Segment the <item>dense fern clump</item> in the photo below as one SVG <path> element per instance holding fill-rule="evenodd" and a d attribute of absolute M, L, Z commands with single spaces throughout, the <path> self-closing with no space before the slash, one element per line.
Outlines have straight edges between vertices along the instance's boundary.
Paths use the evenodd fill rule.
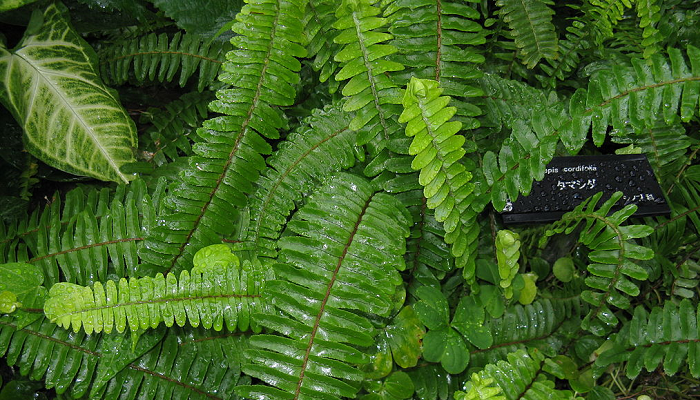
<path fill-rule="evenodd" d="M 0 4 L 0 102 L 4 146 L 0 150 L 0 299 L 0 398 L 88 399 L 230 399 L 341 400 L 555 399 L 590 400 L 691 398 L 700 394 L 700 164 L 700 1 L 598 0 L 556 2 L 549 0 L 221 0 L 127 1 L 67 0 L 59 2 L 17 0 Z M 554 156 L 644 154 L 649 161 L 671 214 L 640 217 L 635 197 L 591 181 L 598 193 L 586 198 L 574 192 L 571 208 L 549 224 L 506 225 L 500 215 L 543 179 Z"/>

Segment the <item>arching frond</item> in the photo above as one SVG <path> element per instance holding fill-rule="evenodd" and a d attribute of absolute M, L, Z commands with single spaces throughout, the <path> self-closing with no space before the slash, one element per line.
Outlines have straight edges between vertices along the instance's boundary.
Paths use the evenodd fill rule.
<path fill-rule="evenodd" d="M 315 111 L 299 129 L 288 135 L 285 142 L 267 161 L 270 167 L 257 182 L 258 187 L 251 197 L 250 204 L 251 220 L 245 243 L 239 246 L 251 249 L 260 256 L 273 259 L 277 254 L 277 241 L 288 216 L 305 194 L 329 176 L 353 165 L 355 158 L 354 149 L 356 133 L 348 129 L 349 117 L 337 107 L 331 107 L 322 111 Z"/>
<path fill-rule="evenodd" d="M 387 194 L 376 192 L 368 182 L 355 176 L 340 174 L 318 190 L 287 226 L 294 234 L 280 239 L 280 263 L 275 266 L 278 280 L 267 283 L 265 295 L 274 298 L 276 312 L 257 316 L 257 322 L 283 336 L 258 335 L 251 339 L 252 350 L 248 354 L 251 363 L 243 368 L 245 372 L 274 386 L 239 387 L 238 394 L 247 397 L 274 399 L 300 399 L 353 397 L 358 388 L 352 383 L 363 380 L 363 373 L 352 366 L 369 360 L 358 348 L 372 345 L 372 325 L 364 314 L 388 316 L 392 309 L 391 297 L 401 280 L 397 270 L 404 270 L 405 238 L 408 234 L 409 217 L 401 204 Z"/>
<path fill-rule="evenodd" d="M 653 250 L 634 243 L 633 239 L 646 237 L 653 232 L 653 228 L 645 225 L 622 225 L 637 209 L 636 205 L 629 204 L 612 213 L 613 208 L 624 195 L 617 191 L 596 210 L 597 204 L 602 196 L 602 191 L 583 202 L 572 211 L 566 214 L 545 233 L 547 237 L 561 232 L 571 233 L 581 222 L 587 221 L 579 236 L 579 241 L 590 249 L 589 258 L 592 262 L 587 268 L 590 274 L 585 281 L 592 290 L 587 290 L 582 293 L 582 299 L 594 306 L 582 322 L 582 327 L 597 335 L 603 335 L 618 324 L 619 320 L 608 306 L 608 304 L 620 309 L 628 309 L 631 304 L 629 296 L 639 296 L 640 290 L 635 281 L 647 280 L 648 272 L 637 264 L 636 260 L 648 260 L 653 258 Z"/>
<path fill-rule="evenodd" d="M 209 104 L 212 110 L 226 115 L 205 121 L 197 133 L 203 140 L 194 146 L 195 155 L 189 158 L 189 167 L 181 173 L 181 181 L 170 190 L 166 202 L 171 210 L 161 217 L 163 224 L 155 227 L 140 255 L 145 262 L 161 270 L 177 272 L 189 268 L 193 254 L 201 247 L 220 241 L 222 237 L 231 234 L 236 213 L 247 204 L 246 194 L 253 192 L 253 186 L 265 164 L 262 154 L 269 154 L 272 148 L 262 137 L 279 138 L 279 130 L 286 125 L 276 106 L 293 105 L 296 93 L 293 85 L 299 82 L 298 72 L 302 66 L 297 58 L 306 56 L 306 50 L 299 44 L 304 38 L 302 27 L 304 0 L 259 1 L 252 1 L 243 8 L 232 29 L 239 34 L 231 39 L 235 49 L 229 52 L 219 79 L 231 86 L 216 91 L 218 100 Z"/>

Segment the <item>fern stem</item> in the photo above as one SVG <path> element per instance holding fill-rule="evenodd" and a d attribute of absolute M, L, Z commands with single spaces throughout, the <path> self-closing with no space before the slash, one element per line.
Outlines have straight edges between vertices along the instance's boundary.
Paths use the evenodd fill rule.
<path fill-rule="evenodd" d="M 441 64 L 442 52 L 441 54 L 442 46 L 442 7 L 441 0 L 436 0 L 436 13 L 437 17 L 436 26 L 437 49 L 436 54 L 436 59 L 435 66 L 436 64 L 435 79 L 436 81 L 440 82 L 441 74 Z"/>

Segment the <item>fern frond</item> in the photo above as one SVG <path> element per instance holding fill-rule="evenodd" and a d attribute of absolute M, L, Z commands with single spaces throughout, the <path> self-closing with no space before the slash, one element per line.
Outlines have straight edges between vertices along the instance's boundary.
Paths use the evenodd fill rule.
<path fill-rule="evenodd" d="M 465 391 L 456 394 L 454 399 L 463 400 L 489 399 L 508 400 L 521 399 L 525 400 L 548 399 L 571 399 L 573 394 L 569 391 L 555 389 L 555 382 L 547 378 L 543 372 L 546 359 L 542 353 L 535 349 L 528 351 L 522 349 L 507 355 L 507 360 L 501 360 L 494 364 L 488 364 L 481 372 L 472 374 L 471 380 L 465 384 Z"/>
<path fill-rule="evenodd" d="M 685 130 L 680 124 L 672 125 L 668 125 L 662 122 L 657 122 L 654 126 L 646 127 L 640 135 L 630 131 L 624 132 L 617 131 L 611 134 L 611 140 L 616 143 L 625 144 L 630 144 L 641 149 L 643 153 L 647 155 L 650 163 L 663 185 L 668 182 L 667 178 L 675 176 L 683 166 L 686 160 L 685 155 L 691 144 L 691 138 L 685 134 Z"/>
<path fill-rule="evenodd" d="M 140 254 L 144 262 L 163 270 L 177 272 L 189 267 L 193 255 L 199 248 L 211 244 L 232 233 L 236 213 L 247 204 L 247 194 L 254 190 L 253 186 L 265 164 L 262 154 L 269 154 L 273 148 L 262 137 L 276 139 L 285 122 L 276 106 L 285 106 L 293 104 L 295 97 L 294 85 L 299 82 L 300 58 L 306 56 L 306 50 L 299 44 L 304 38 L 301 22 L 304 2 L 300 0 L 256 0 L 247 4 L 237 16 L 238 22 L 231 28 L 239 35 L 230 39 L 236 48 L 229 52 L 219 79 L 232 86 L 217 91 L 218 100 L 209 104 L 212 110 L 226 115 L 205 121 L 197 133 L 203 140 L 194 146 L 195 155 L 189 158 L 189 167 L 181 173 L 181 181 L 171 189 L 166 201 L 170 209 L 161 219 L 164 223 L 156 227 Z"/>
<path fill-rule="evenodd" d="M 624 195 L 617 191 L 596 210 L 597 204 L 603 195 L 601 191 L 583 202 L 572 211 L 566 214 L 546 232 L 546 237 L 562 232 L 571 233 L 582 221 L 587 221 L 579 236 L 579 242 L 590 249 L 589 258 L 592 262 L 587 268 L 590 274 L 585 281 L 587 286 L 594 290 L 586 290 L 581 294 L 582 299 L 594 306 L 582 322 L 582 327 L 597 335 L 602 335 L 620 322 L 608 305 L 621 309 L 627 309 L 632 304 L 627 296 L 637 296 L 640 292 L 639 287 L 631 280 L 645 280 L 649 277 L 647 271 L 637 264 L 634 260 L 648 260 L 653 258 L 653 250 L 636 244 L 631 240 L 649 236 L 654 229 L 645 225 L 622 225 L 636 210 L 636 205 L 629 204 L 616 211 L 611 213 L 612 209 Z"/>
<path fill-rule="evenodd" d="M 178 84 L 183 87 L 194 74 L 198 71 L 198 80 L 197 85 L 199 92 L 215 81 L 216 76 L 223 62 L 224 55 L 231 46 L 222 41 L 210 42 L 204 42 L 199 35 L 185 34 L 178 32 L 171 37 L 164 33 L 157 35 L 153 33 L 134 39 L 115 42 L 99 50 L 98 55 L 100 62 L 100 75 L 107 85 L 120 85 L 130 81 L 141 84 L 147 81 L 173 82 L 179 74 Z"/>
<path fill-rule="evenodd" d="M 134 399 L 140 392 L 143 399 L 153 400 L 159 392 L 170 398 L 195 398 L 226 399 L 233 395 L 233 386 L 239 381 L 240 367 L 236 365 L 237 355 L 243 347 L 231 338 L 224 343 L 220 340 L 215 343 L 201 341 L 194 345 L 189 345 L 185 336 L 179 336 L 171 332 L 163 338 L 164 330 L 153 330 L 143 333 L 135 347 L 126 335 L 88 335 L 81 331 L 76 333 L 61 328 L 44 318 L 25 328 L 17 329 L 16 325 L 4 317 L 0 319 L 0 355 L 4 355 L 9 365 L 17 365 L 21 374 L 35 380 L 43 380 L 47 388 L 54 388 L 57 394 L 65 394 L 73 398 L 99 398 L 107 400 Z M 216 358 L 215 346 L 218 344 L 222 350 L 227 350 L 226 355 Z M 148 392 L 138 391 L 144 388 L 149 388 Z M 201 375 L 206 370 L 207 379 Z"/>
<path fill-rule="evenodd" d="M 554 79 L 564 80 L 579 66 L 583 52 L 593 47 L 593 38 L 594 34 L 592 30 L 593 21 L 589 21 L 582 18 L 573 20 L 571 25 L 566 28 L 565 38 L 558 41 L 559 47 L 558 57 L 554 59 L 547 59 L 545 63 L 540 63 L 540 68 L 553 79 L 545 80 L 549 87 L 555 87 Z"/>
<path fill-rule="evenodd" d="M 692 377 L 700 377 L 700 364 L 697 355 L 700 350 L 700 338 L 698 338 L 698 311 L 688 299 L 683 299 L 678 306 L 671 301 L 666 301 L 662 307 L 655 307 L 649 312 L 644 307 L 640 306 L 635 309 L 633 317 L 614 338 L 614 344 L 612 348 L 602 353 L 596 360 L 596 364 L 603 367 L 616 363 L 627 361 L 625 369 L 627 376 L 633 379 L 639 375 L 644 367 L 647 371 L 654 371 L 661 366 L 667 375 L 675 375 L 683 365 L 687 366 Z"/>
<path fill-rule="evenodd" d="M 589 0 L 588 4 L 583 9 L 589 20 L 596 21 L 596 27 L 595 31 L 597 35 L 596 42 L 599 44 L 605 39 L 613 36 L 614 26 L 622 19 L 627 8 L 631 8 L 633 3 L 629 0 Z"/>
<path fill-rule="evenodd" d="M 322 111 L 316 110 L 301 127 L 288 136 L 283 144 L 267 161 L 269 167 L 257 183 L 257 188 L 250 200 L 251 220 L 243 248 L 250 248 L 260 256 L 273 259 L 277 254 L 277 240 L 288 216 L 305 194 L 329 176 L 353 165 L 355 160 L 353 151 L 356 133 L 348 129 L 349 117 L 337 107 L 330 107 Z"/>
<path fill-rule="evenodd" d="M 192 134 L 201 123 L 208 115 L 208 103 L 214 99 L 213 92 L 190 92 L 165 105 L 163 109 L 150 109 L 145 113 L 141 115 L 140 121 L 143 125 L 149 123 L 153 125 L 143 134 L 149 136 L 150 141 L 141 140 L 140 144 L 146 143 L 141 150 L 143 158 L 157 166 L 173 161 L 179 157 L 192 155 Z"/>
<path fill-rule="evenodd" d="M 391 58 L 406 66 L 405 71 L 392 74 L 400 85 L 406 85 L 412 76 L 419 78 L 436 80 L 449 96 L 454 97 L 453 105 L 457 107 L 456 120 L 462 122 L 463 126 L 470 129 L 479 125 L 474 116 L 481 114 L 480 110 L 468 99 L 480 95 L 482 91 L 474 84 L 474 79 L 480 77 L 481 73 L 476 66 L 484 62 L 484 58 L 477 46 L 485 43 L 486 30 L 477 22 L 480 17 L 479 12 L 466 4 L 448 1 L 430 1 L 418 2 L 407 0 L 401 0 L 390 3 L 384 12 L 390 23 L 389 31 L 395 37 L 391 42 L 399 51 Z"/>
<path fill-rule="evenodd" d="M 661 8 L 657 0 L 636 0 L 637 15 L 640 18 L 639 27 L 643 29 L 643 36 L 644 40 L 641 43 L 644 49 L 644 58 L 648 58 L 652 55 L 659 52 L 661 47 L 658 45 L 664 41 L 663 36 L 656 26 L 656 24 L 662 19 Z"/>
<path fill-rule="evenodd" d="M 368 357 L 353 346 L 365 347 L 372 344 L 372 324 L 363 314 L 388 316 L 392 309 L 391 297 L 401 280 L 397 271 L 405 268 L 403 257 L 410 219 L 401 203 L 385 193 L 376 193 L 371 184 L 355 175 L 339 174 L 318 190 L 287 226 L 295 235 L 280 239 L 280 264 L 274 265 L 279 280 L 268 282 L 265 289 L 279 311 L 257 316 L 258 323 L 286 336 L 257 335 L 250 340 L 253 349 L 247 354 L 251 364 L 244 367 L 244 372 L 277 387 L 259 386 L 238 387 L 238 394 L 245 397 L 276 399 L 300 399 L 353 397 L 357 390 L 356 385 L 346 382 L 361 381 L 364 374 L 352 366 L 368 362 Z"/>
<path fill-rule="evenodd" d="M 455 107 L 447 107 L 450 97 L 441 96 L 442 91 L 436 81 L 412 78 L 404 97 L 404 110 L 399 118 L 399 122 L 407 122 L 406 135 L 414 138 L 409 148 L 409 154 L 416 155 L 411 165 L 413 169 L 420 170 L 419 183 L 423 186 L 428 208 L 435 209 L 435 220 L 442 222 L 446 233 L 445 241 L 452 246 L 451 250 L 459 267 L 465 267 L 464 273 L 468 280 L 474 277 L 474 246 L 477 238 L 469 234 L 471 225 L 475 224 L 475 214 L 468 208 L 473 185 L 470 181 L 471 175 L 460 162 L 465 153 L 462 146 L 465 141 L 464 137 L 457 134 L 461 128 L 461 122 L 450 120 L 456 111 Z"/>
<path fill-rule="evenodd" d="M 335 76 L 336 81 L 349 81 L 343 86 L 342 93 L 347 98 L 342 108 L 348 112 L 355 112 L 355 116 L 350 123 L 349 128 L 358 132 L 357 142 L 361 145 L 372 143 L 368 150 L 371 158 L 375 158 L 386 146 L 390 138 L 394 137 L 401 129 L 394 116 L 398 113 L 394 105 L 400 104 L 399 89 L 387 73 L 402 70 L 404 66 L 386 58 L 397 50 L 394 46 L 384 43 L 393 37 L 386 31 L 387 19 L 376 16 L 381 13 L 381 9 L 373 4 L 378 0 L 347 0 L 342 2 L 336 13 L 337 20 L 332 27 L 339 32 L 334 39 L 335 43 L 342 45 L 342 50 L 335 54 L 334 60 L 340 62 L 342 66 Z"/>
<path fill-rule="evenodd" d="M 53 202 L 42 210 L 36 210 L 28 217 L 8 226 L 1 224 L 0 233 L 0 257 L 3 262 L 23 261 L 38 266 L 43 270 L 47 288 L 60 280 L 88 285 L 97 280 L 104 280 L 112 272 L 119 276 L 138 275 L 138 250 L 142 245 L 145 236 L 152 226 L 160 201 L 160 191 L 164 190 L 162 181 L 153 193 L 149 194 L 144 181 L 139 179 L 128 185 L 118 185 L 115 191 L 77 188 L 67 193 L 63 202 L 58 195 Z"/>
<path fill-rule="evenodd" d="M 529 69 L 534 68 L 543 58 L 548 60 L 555 59 L 558 55 L 558 43 L 552 19 L 554 12 L 549 6 L 555 3 L 550 0 L 498 0 L 496 4 L 501 7 L 499 14 L 511 29 L 518 50 L 518 55 Z"/>
<path fill-rule="evenodd" d="M 227 245 L 211 245 L 199 251 L 194 258 L 194 266 L 190 272 L 182 271 L 178 279 L 174 274 L 140 278 L 122 279 L 117 283 L 109 279 L 104 285 L 97 281 L 92 287 L 63 282 L 57 283 L 50 288 L 49 295 L 44 305 L 44 312 L 50 320 L 67 329 L 71 327 L 77 333 L 82 327 L 87 334 L 104 332 L 109 333 L 114 329 L 122 334 L 127 326 L 133 331 L 155 328 L 162 322 L 170 328 L 175 323 L 182 327 L 186 322 L 195 327 L 201 325 L 208 329 L 221 330 L 225 322 L 227 329 L 245 331 L 251 327 L 250 316 L 255 313 L 264 311 L 266 305 L 261 301 L 260 288 L 265 281 L 271 277 L 259 262 L 244 261 L 241 265 L 237 256 L 230 252 Z"/>
<path fill-rule="evenodd" d="M 319 72 L 319 80 L 324 83 L 330 79 L 329 86 L 329 92 L 334 93 L 338 90 L 339 83 L 334 77 L 340 64 L 332 57 L 340 51 L 341 45 L 333 41 L 334 37 L 338 33 L 331 27 L 336 20 L 335 15 L 337 7 L 337 2 L 326 0 L 309 0 L 309 12 L 306 13 L 309 20 L 305 25 L 306 32 L 309 38 L 307 47 L 308 53 L 308 57 L 313 59 L 312 67 Z"/>
<path fill-rule="evenodd" d="M 506 229 L 498 230 L 495 243 L 498 266 L 498 270 L 500 279 L 499 286 L 504 289 L 506 299 L 511 299 L 513 295 L 512 281 L 516 276 L 520 268 L 519 262 L 520 254 L 520 238 L 518 234 Z"/>

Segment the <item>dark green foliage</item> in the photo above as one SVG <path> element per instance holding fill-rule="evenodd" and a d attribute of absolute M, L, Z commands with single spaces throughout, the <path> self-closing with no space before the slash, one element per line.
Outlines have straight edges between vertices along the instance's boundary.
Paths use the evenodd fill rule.
<path fill-rule="evenodd" d="M 147 81 L 170 82 L 179 76 L 178 82 L 180 86 L 185 86 L 190 78 L 198 72 L 197 89 L 201 91 L 214 82 L 223 61 L 223 55 L 231 47 L 222 42 L 205 43 L 199 36 L 177 33 L 170 37 L 165 33 L 157 35 L 153 33 L 137 38 L 114 42 L 99 51 L 101 76 L 107 84 L 118 85 L 132 80 L 139 84 Z"/>
<path fill-rule="evenodd" d="M 136 163 L 121 168 L 124 184 L 104 183 L 60 173 L 22 151 L 20 125 L 3 118 L 2 172 L 0 246 L 0 396 L 34 395 L 52 398 L 131 399 L 545 399 L 679 398 L 696 394 L 700 369 L 697 330 L 700 272 L 700 188 L 698 104 L 700 96 L 700 13 L 697 1 L 605 0 L 570 1 L 324 0 L 174 1 L 72 0 L 60 11 L 75 22 L 75 48 L 94 59 L 121 112 L 137 121 L 139 144 L 121 150 L 134 153 Z M 552 224 L 505 225 L 498 213 L 529 192 L 554 156 L 641 153 L 647 155 L 672 214 L 639 218 L 629 198 L 601 190 Z M 6 24 L 38 10 L 26 37 L 46 35 L 38 18 L 46 3 L 37 2 L 0 16 Z M 43 101 L 40 115 L 53 116 L 54 104 L 26 85 L 14 89 Z M 95 156 L 76 138 L 66 149 L 85 159 Z M 20 39 L 3 24 L 1 50 Z M 69 54 L 51 54 L 65 61 L 74 61 Z"/>

